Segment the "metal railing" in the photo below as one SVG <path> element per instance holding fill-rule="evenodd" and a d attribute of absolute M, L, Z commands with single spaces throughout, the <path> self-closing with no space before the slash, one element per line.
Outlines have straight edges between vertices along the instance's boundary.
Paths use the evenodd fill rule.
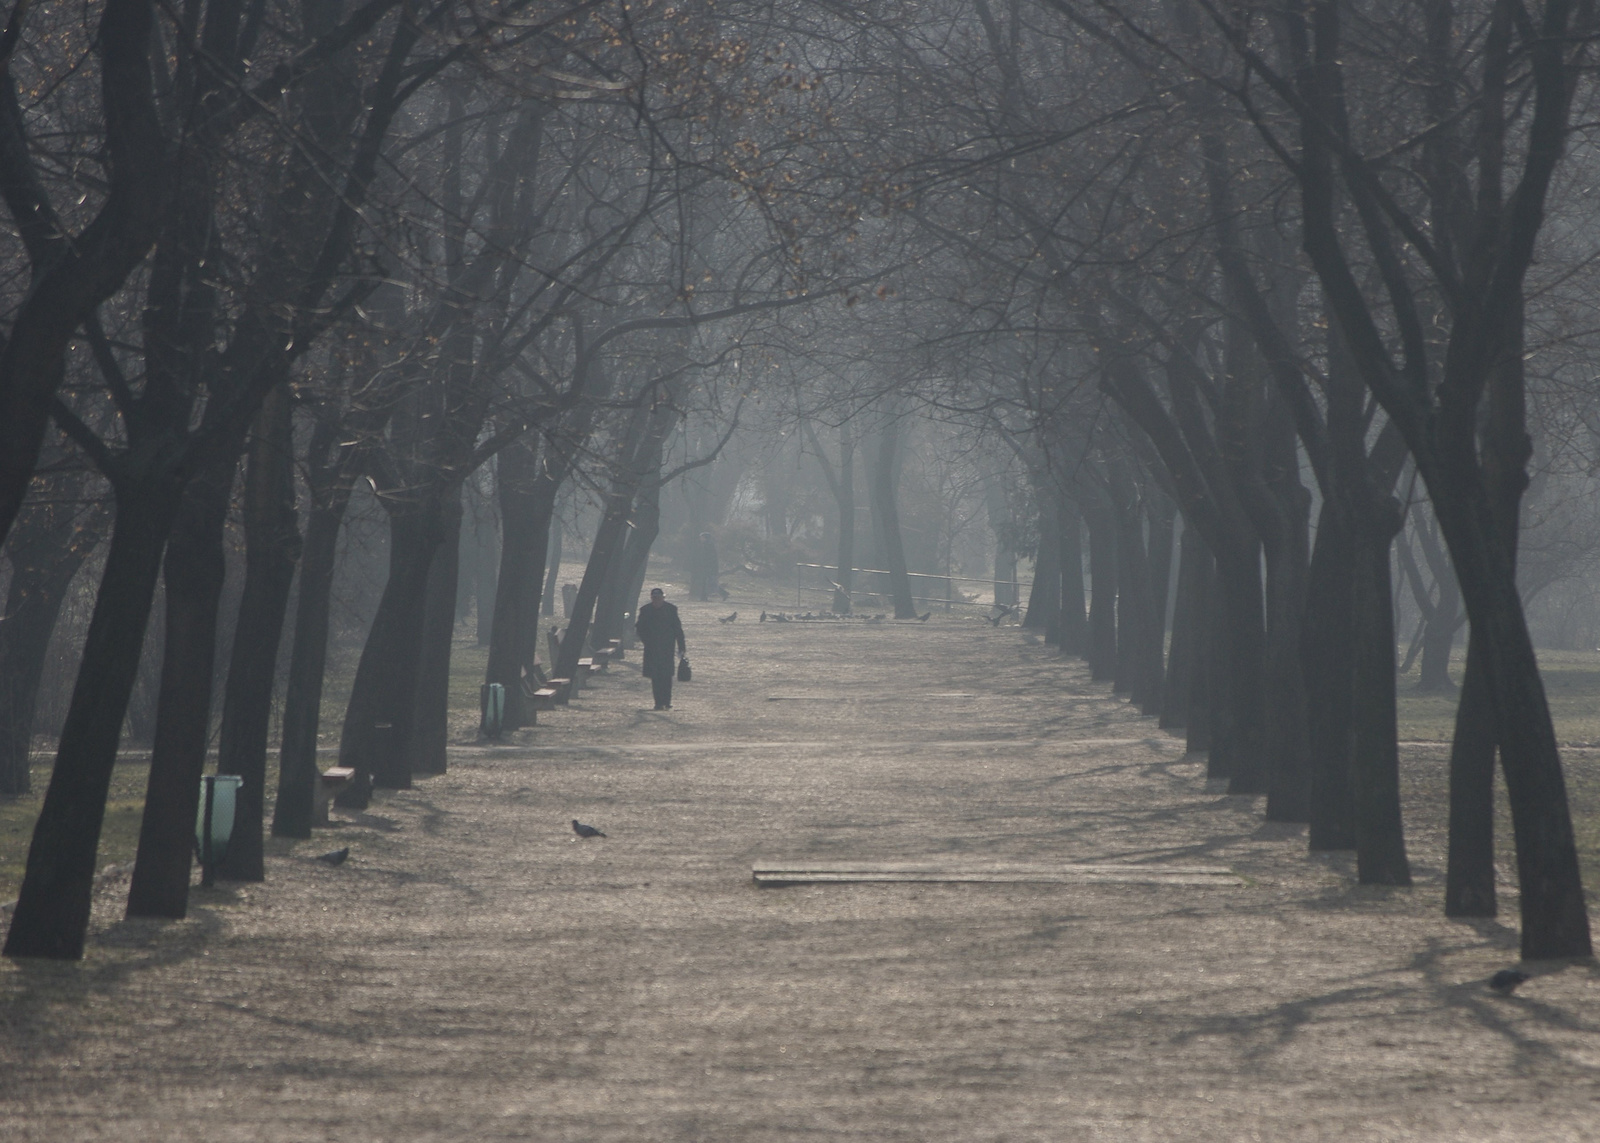
<path fill-rule="evenodd" d="M 920 605 L 934 605 L 948 611 L 957 608 L 989 609 L 995 606 L 996 588 L 1009 588 L 1016 604 L 1024 604 L 1033 581 L 907 573 L 912 582 L 914 602 Z M 805 563 L 796 563 L 796 607 L 803 607 L 806 594 L 825 597 L 829 607 L 838 589 L 837 566 Z M 858 568 L 852 570 L 850 598 L 853 608 L 859 603 L 892 607 L 889 580 L 891 573 L 884 569 Z M 962 591 L 960 585 L 980 585 L 979 591 Z M 937 589 L 937 594 L 917 594 L 919 586 L 926 591 Z"/>

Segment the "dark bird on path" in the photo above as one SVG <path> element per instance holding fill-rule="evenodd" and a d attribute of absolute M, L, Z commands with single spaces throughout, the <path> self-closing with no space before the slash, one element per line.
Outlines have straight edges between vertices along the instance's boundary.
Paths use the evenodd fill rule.
<path fill-rule="evenodd" d="M 1015 604 L 1006 607 L 997 614 L 989 619 L 992 626 L 998 627 L 1001 621 L 1018 609 Z"/>
<path fill-rule="evenodd" d="M 1493 991 L 1503 996 L 1510 996 L 1518 986 L 1530 979 L 1528 974 L 1515 969 L 1504 969 L 1495 973 L 1488 981 L 1488 987 Z"/>
<path fill-rule="evenodd" d="M 331 866 L 338 866 L 345 862 L 350 852 L 350 847 L 346 846 L 338 850 L 320 855 L 315 859 Z"/>
<path fill-rule="evenodd" d="M 605 833 L 595 827 L 581 823 L 576 819 L 572 819 L 572 826 L 575 832 L 580 838 L 607 837 Z"/>
<path fill-rule="evenodd" d="M 931 618 L 932 610 L 917 617 L 918 622 L 926 622 Z"/>
<path fill-rule="evenodd" d="M 763 610 L 760 614 L 758 621 L 762 623 L 766 622 L 768 617 L 766 612 Z"/>
<path fill-rule="evenodd" d="M 736 620 L 738 616 L 738 612 L 736 611 L 726 617 L 720 617 L 717 622 L 725 624 L 730 623 Z"/>

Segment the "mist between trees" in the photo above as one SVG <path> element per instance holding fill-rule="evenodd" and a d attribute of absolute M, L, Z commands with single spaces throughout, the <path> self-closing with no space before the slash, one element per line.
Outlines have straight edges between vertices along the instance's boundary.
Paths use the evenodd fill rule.
<path fill-rule="evenodd" d="M 1363 883 L 1410 884 L 1398 785 L 1395 669 L 1418 663 L 1424 689 L 1462 692 L 1452 753 L 1447 913 L 1495 914 L 1492 796 L 1497 757 L 1512 807 L 1524 956 L 1586 956 L 1591 943 L 1561 763 L 1533 645 L 1596 645 L 1596 432 L 1592 6 L 1569 0 L 1265 5 L 988 0 L 956 2 L 215 0 L 16 4 L 0 45 L 0 185 L 9 213 L 0 389 L 0 507 L 9 589 L 0 630 L 0 787 L 25 794 L 36 741 L 56 751 L 5 953 L 81 957 L 105 800 L 120 742 L 147 742 L 153 758 L 128 912 L 177 918 L 186 912 L 198 780 L 211 747 L 245 785 L 225 878 L 261 879 L 263 833 L 308 837 L 328 684 L 349 690 L 335 756 L 357 772 L 348 804 L 446 769 L 451 634 L 473 620 L 512 729 L 528 723 L 523 683 L 627 632 L 650 565 L 708 599 L 729 570 L 787 585 L 798 563 L 825 565 L 807 610 L 1012 615 L 1208 754 L 1208 770 L 1278 821 L 1308 822 L 1312 849 L 1355 850 Z M 558 601 L 561 559 L 586 565 L 572 599 Z"/>

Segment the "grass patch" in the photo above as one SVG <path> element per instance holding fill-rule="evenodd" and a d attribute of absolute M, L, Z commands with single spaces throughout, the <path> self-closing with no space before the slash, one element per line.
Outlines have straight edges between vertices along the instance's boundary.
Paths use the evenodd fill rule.
<path fill-rule="evenodd" d="M 131 862 L 135 856 L 150 766 L 145 756 L 133 756 L 119 761 L 113 770 L 98 853 L 97 867 Z M 32 793 L 26 798 L 0 800 L 0 902 L 14 899 L 20 886 L 33 829 L 50 776 L 52 758 L 36 759 L 31 768 Z"/>
<path fill-rule="evenodd" d="M 149 773 L 148 751 L 129 751 L 115 765 L 99 847 L 96 869 L 134 861 Z M 31 771 L 32 793 L 24 798 L 0 799 L 0 902 L 14 900 L 20 887 L 33 829 L 51 774 L 53 755 L 36 755 Z M 476 725 L 479 707 L 478 691 L 486 665 L 487 651 L 470 638 L 458 638 L 453 645 L 450 686 L 451 726 Z M 332 675 L 326 681 L 319 733 L 319 765 L 324 768 L 335 764 L 339 736 L 353 678 L 355 659 L 351 657 L 348 671 Z M 278 758 L 275 745 L 268 753 L 266 819 L 271 821 L 278 775 Z"/>
<path fill-rule="evenodd" d="M 1557 737 L 1563 745 L 1600 743 L 1600 652 L 1539 651 L 1539 661 Z M 1399 737 L 1403 741 L 1451 741 L 1457 704 L 1457 695 L 1417 695 L 1417 667 L 1397 680 Z M 1451 660 L 1451 676 L 1459 687 L 1465 669 L 1464 650 L 1459 648 Z"/>

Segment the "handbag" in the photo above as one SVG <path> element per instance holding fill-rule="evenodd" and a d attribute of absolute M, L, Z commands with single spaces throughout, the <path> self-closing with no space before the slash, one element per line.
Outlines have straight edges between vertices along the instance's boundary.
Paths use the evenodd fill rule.
<path fill-rule="evenodd" d="M 677 680 L 684 683 L 691 681 L 692 676 L 692 672 L 689 660 L 686 655 L 680 659 L 677 670 Z"/>

